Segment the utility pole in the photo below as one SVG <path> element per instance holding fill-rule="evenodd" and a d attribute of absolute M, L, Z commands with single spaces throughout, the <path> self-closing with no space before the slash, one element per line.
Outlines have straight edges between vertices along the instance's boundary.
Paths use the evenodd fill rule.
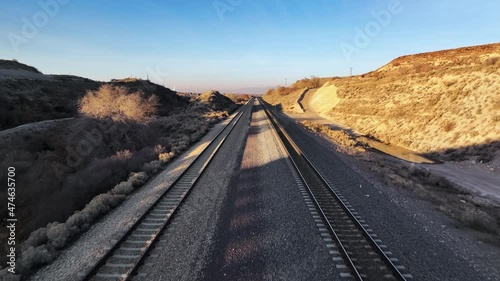
<path fill-rule="evenodd" d="M 353 70 L 351 66 L 350 71 L 350 76 L 354 76 L 353 75 L 352 69 Z"/>
<path fill-rule="evenodd" d="M 287 87 L 287 78 L 285 78 L 285 87 Z"/>

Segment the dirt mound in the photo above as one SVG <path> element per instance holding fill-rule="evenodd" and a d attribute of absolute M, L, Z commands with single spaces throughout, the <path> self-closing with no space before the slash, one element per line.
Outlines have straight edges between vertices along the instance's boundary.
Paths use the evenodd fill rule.
<path fill-rule="evenodd" d="M 235 107 L 235 103 L 230 99 L 219 92 L 217 91 L 212 90 L 203 93 L 199 96 L 196 99 L 196 100 L 214 110 L 220 111 L 221 110 L 226 110 L 229 108 Z"/>

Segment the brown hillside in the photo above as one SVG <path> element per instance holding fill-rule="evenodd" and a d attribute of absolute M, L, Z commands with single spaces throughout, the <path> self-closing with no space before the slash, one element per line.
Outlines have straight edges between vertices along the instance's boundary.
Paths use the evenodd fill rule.
<path fill-rule="evenodd" d="M 0 59 L 0 69 L 17 70 L 24 70 L 32 72 L 41 74 L 41 72 L 37 70 L 37 69 L 33 67 L 19 62 L 15 60 L 6 60 Z"/>
<path fill-rule="evenodd" d="M 492 160 L 499 150 L 498 143 L 500 137 L 500 44 L 486 45 L 400 57 L 377 70 L 365 75 L 335 79 L 328 82 L 313 95 L 314 104 L 321 115 L 352 128 L 361 133 L 371 135 L 383 141 L 423 153 L 433 153 L 444 160 L 461 160 L 478 155 L 479 160 Z M 270 92 L 264 97 L 269 103 L 286 105 L 292 96 L 295 100 L 297 95 L 278 96 L 275 92 Z"/>
<path fill-rule="evenodd" d="M 444 67 L 456 68 L 480 65 L 486 63 L 490 60 L 498 60 L 497 56 L 500 52 L 500 43 L 468 47 L 467 47 L 431 52 L 402 56 L 395 59 L 386 65 L 371 73 L 374 75 L 389 71 L 393 71 L 397 70 L 401 72 L 415 73 L 433 70 L 438 70 Z M 494 61 L 490 61 L 489 63 L 494 63 Z"/>
<path fill-rule="evenodd" d="M 34 68 L 14 61 L 0 60 L 0 130 L 6 129 L 33 122 L 77 116 L 77 101 L 88 91 L 95 91 L 102 85 L 107 83 L 69 75 L 44 75 Z M 165 116 L 177 112 L 179 108 L 184 107 L 189 103 L 188 99 L 181 97 L 169 89 L 146 80 L 134 79 L 112 80 L 109 84 L 126 87 L 131 92 L 142 91 L 146 96 L 155 95 L 159 98 L 158 116 Z M 9 74 L 1 77 L 2 72 Z M 26 75 L 32 73 L 35 75 Z"/>

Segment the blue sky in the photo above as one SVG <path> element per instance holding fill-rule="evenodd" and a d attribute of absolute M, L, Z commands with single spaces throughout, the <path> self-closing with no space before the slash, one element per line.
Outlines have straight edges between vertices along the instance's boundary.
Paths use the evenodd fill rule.
<path fill-rule="evenodd" d="M 0 2 L 0 58 L 13 59 L 35 66 L 44 73 L 67 73 L 104 81 L 114 78 L 150 76 L 152 80 L 183 91 L 218 89 L 223 91 L 248 87 L 274 86 L 310 76 L 346 76 L 352 66 L 354 74 L 371 71 L 401 55 L 466 46 L 500 42 L 500 0 L 485 1 L 445 0 L 440 1 L 398 0 L 215 0 L 194 1 L 186 0 L 144 0 L 140 1 L 82 0 L 18 0 Z"/>

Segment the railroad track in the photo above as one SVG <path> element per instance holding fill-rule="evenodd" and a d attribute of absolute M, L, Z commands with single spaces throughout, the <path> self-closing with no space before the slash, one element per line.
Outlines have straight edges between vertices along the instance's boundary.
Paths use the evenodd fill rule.
<path fill-rule="evenodd" d="M 105 255 L 101 257 L 83 277 L 81 280 L 129 280 L 136 274 L 138 269 L 143 263 L 148 254 L 159 238 L 161 233 L 167 228 L 173 216 L 195 185 L 202 174 L 226 139 L 239 122 L 244 113 L 252 108 L 253 98 L 248 103 L 243 106 L 238 113 L 189 166 L 165 191 L 137 221 L 114 245 Z"/>
<path fill-rule="evenodd" d="M 332 238 L 324 238 L 325 241 L 334 240 L 337 251 L 331 251 L 331 253 L 339 252 L 349 272 L 340 275 L 344 277 L 352 277 L 358 280 L 406 280 L 413 277 L 409 274 L 402 273 L 404 267 L 394 264 L 397 259 L 388 257 L 392 254 L 383 245 L 379 246 L 375 240 L 376 235 L 370 231 L 358 215 L 352 212 L 349 204 L 330 185 L 306 156 L 294 142 L 279 123 L 277 117 L 267 108 L 263 101 L 259 99 L 277 135 L 298 175 L 299 187 L 305 186 L 305 198 L 311 198 L 311 207 L 315 207 L 323 222 L 321 226 L 325 226 L 324 230 L 328 232 Z M 342 268 L 343 264 L 336 267 Z"/>

